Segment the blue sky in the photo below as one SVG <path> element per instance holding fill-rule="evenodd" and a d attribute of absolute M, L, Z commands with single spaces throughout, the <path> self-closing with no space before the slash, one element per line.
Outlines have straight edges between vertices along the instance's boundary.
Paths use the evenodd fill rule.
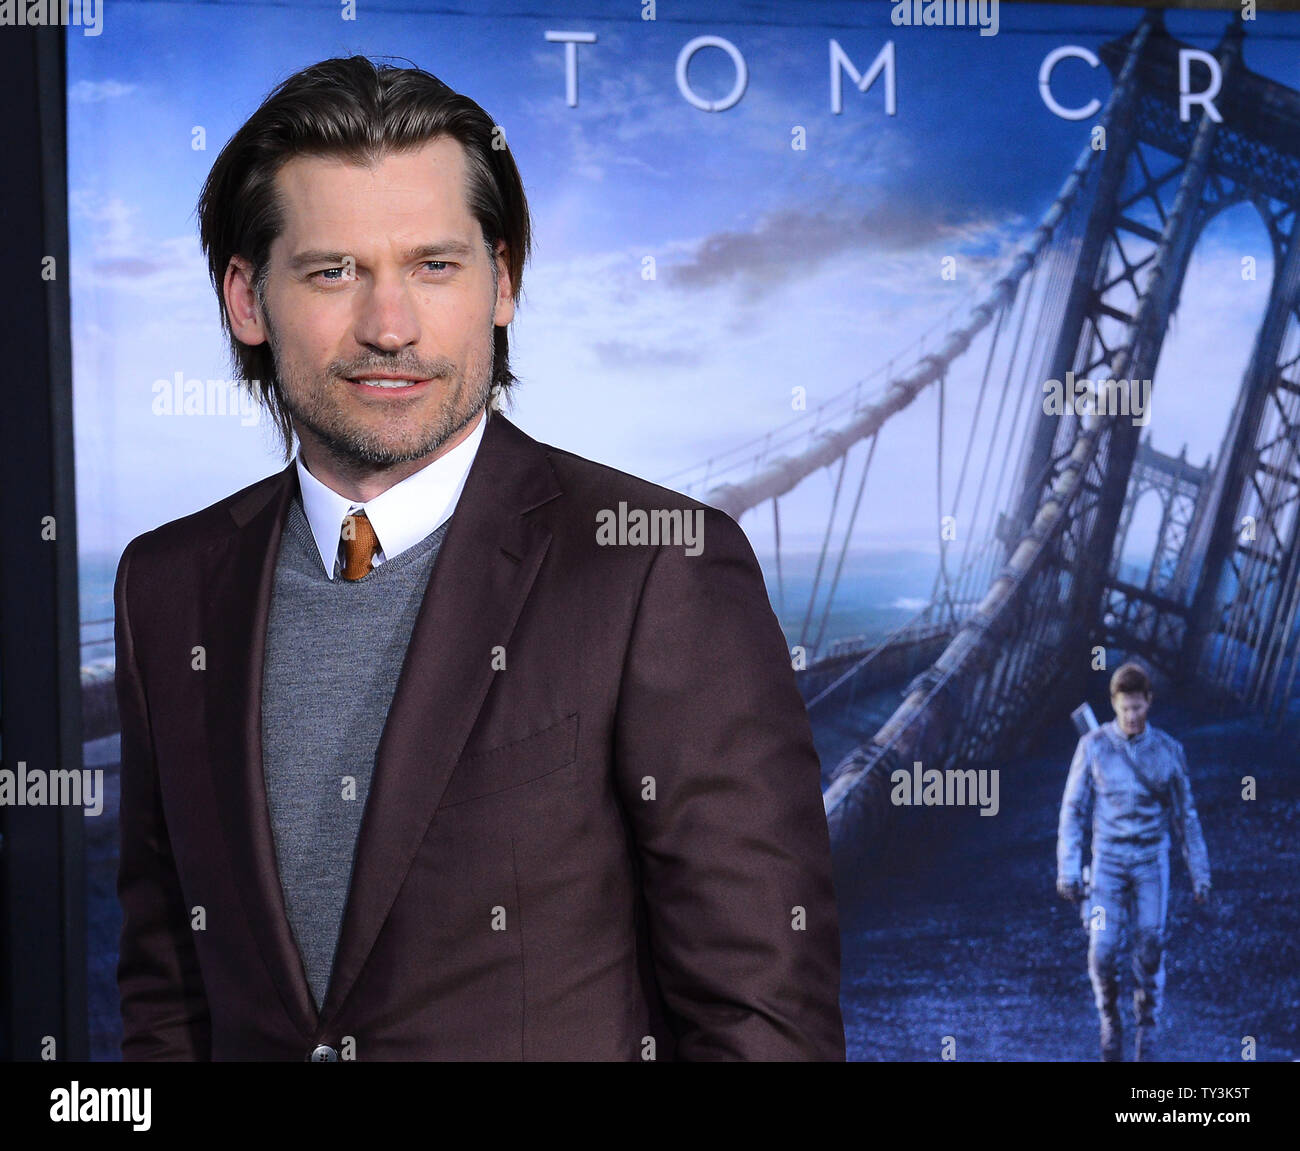
<path fill-rule="evenodd" d="M 974 29 L 895 29 L 888 3 L 660 3 L 653 24 L 640 19 L 640 3 L 362 3 L 357 22 L 341 21 L 339 4 L 116 3 L 106 7 L 102 36 L 69 35 L 69 136 L 74 358 L 81 547 L 117 552 L 134 534 L 203 506 L 281 466 L 268 429 L 230 416 L 166 417 L 152 414 L 154 380 L 231 375 L 192 213 L 201 183 L 222 145 L 276 82 L 312 61 L 343 53 L 404 56 L 477 99 L 504 127 L 529 193 L 538 240 L 515 327 L 513 365 L 523 381 L 511 417 L 535 437 L 651 478 L 661 478 L 789 422 L 791 385 L 807 386 L 810 406 L 846 389 L 906 349 L 962 302 L 1039 220 L 1086 141 L 1090 123 L 1055 118 L 1037 95 L 1038 62 L 1059 43 L 1096 47 L 1135 26 L 1139 10 L 1001 6 L 999 35 L 980 38 Z M 1267 290 L 1264 230 L 1241 208 L 1218 220 L 1198 249 L 1162 370 L 1179 386 L 1156 391 L 1155 443 L 1201 460 L 1217 446 Z M 933 539 L 933 491 L 908 470 L 934 448 L 933 409 L 920 404 L 883 443 L 876 467 L 892 496 L 863 520 L 863 546 L 924 546 Z M 727 37 L 744 53 L 750 80 L 740 104 L 722 113 L 699 112 L 678 95 L 673 72 L 680 47 L 700 34 Z M 891 38 L 898 55 L 898 116 L 886 116 L 879 84 L 864 96 L 846 82 L 844 115 L 830 114 L 828 40 L 834 36 L 861 70 Z M 1300 17 L 1264 14 L 1248 32 L 1247 65 L 1289 86 L 1299 83 Z M 1058 69 L 1054 91 L 1064 104 L 1108 96 L 1109 74 L 1072 60 Z M 546 30 L 595 32 L 597 43 L 579 47 L 579 107 L 565 106 L 563 45 L 545 42 Z M 720 50 L 696 55 L 689 80 L 701 97 L 718 98 L 732 85 L 731 65 Z M 826 505 L 826 485 L 815 478 L 790 502 L 789 535 L 811 538 Z M 1199 47 L 1212 48 L 1226 22 L 1223 14 L 1170 13 L 1170 31 Z M 1260 258 L 1262 284 L 1244 285 L 1236 271 L 1243 253 Z M 936 271 L 943 254 L 959 258 L 958 281 L 942 282 Z M 807 130 L 807 151 L 790 148 L 793 126 Z M 643 257 L 655 257 L 656 280 L 641 278 Z M 766 528 L 744 521 L 760 550 Z M 204 151 L 191 146 L 196 125 L 207 134 Z M 954 381 L 954 417 L 967 404 Z"/>

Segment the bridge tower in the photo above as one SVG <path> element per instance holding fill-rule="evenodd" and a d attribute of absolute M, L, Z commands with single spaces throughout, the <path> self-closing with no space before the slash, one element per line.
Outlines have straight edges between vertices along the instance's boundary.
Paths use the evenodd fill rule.
<path fill-rule="evenodd" d="M 1293 241 L 1300 198 L 1300 94 L 1250 71 L 1241 63 L 1241 25 L 1235 21 L 1216 51 L 1222 86 L 1197 118 L 1180 110 L 1180 70 L 1185 66 L 1207 86 L 1209 70 L 1167 33 L 1160 17 L 1152 13 L 1132 35 L 1103 47 L 1100 55 L 1117 78 L 1137 46 L 1133 83 L 1117 91 L 1106 156 L 1051 366 L 1057 377 L 1153 379 L 1155 388 L 1177 389 L 1177 381 L 1156 378 L 1159 354 L 1196 239 L 1216 214 L 1242 201 L 1255 204 L 1273 242 L 1275 273 L 1268 305 L 1219 458 L 1219 468 L 1178 551 L 1160 558 L 1171 574 L 1163 586 L 1135 587 L 1116 577 L 1112 558 L 1127 493 L 1144 481 L 1134 475 L 1140 427 L 1112 419 L 1099 448 L 1091 523 L 1080 544 L 1070 616 L 1075 632 L 1100 628 L 1106 639 L 1106 618 L 1161 618 L 1133 647 L 1168 671 L 1216 679 L 1239 698 L 1278 696 L 1282 671 L 1295 667 L 1288 637 L 1297 620 L 1297 501 L 1300 496 L 1300 378 L 1295 347 L 1300 256 Z M 1023 489 L 1016 522 L 1026 528 L 1082 430 L 1079 421 L 1041 415 L 1022 466 Z M 1157 169 L 1149 156 L 1173 159 Z"/>
<path fill-rule="evenodd" d="M 914 680 L 899 708 L 871 739 L 840 762 L 825 798 L 833 837 L 841 840 L 886 817 L 888 776 L 899 764 L 969 764 L 1015 752 L 1033 731 L 1035 715 L 1056 714 L 1083 691 L 1090 649 L 1105 645 L 1140 653 L 1172 674 L 1214 682 L 1254 706 L 1282 707 L 1291 697 L 1300 660 L 1295 642 L 1300 611 L 1300 246 L 1294 243 L 1300 199 L 1300 94 L 1249 71 L 1242 60 L 1243 24 L 1234 19 L 1211 56 L 1170 37 L 1160 14 L 1151 11 L 1130 35 L 1103 46 L 1099 54 L 1116 79 L 1097 143 L 1104 146 L 1090 185 L 1091 199 L 1048 364 L 1049 379 L 1149 381 L 1166 396 L 1179 381 L 1157 379 L 1157 364 L 1196 241 L 1216 214 L 1243 201 L 1255 205 L 1271 238 L 1275 270 L 1270 299 L 1216 464 L 1211 474 L 1141 448 L 1142 425 L 1129 412 L 1037 413 L 1020 462 L 1019 492 L 998 535 L 1005 542 L 1005 567 L 933 665 Z M 1150 576 L 1139 583 L 1122 578 L 1116 567 L 1127 526 L 1125 510 L 1156 475 L 1169 488 L 1166 512 Z M 1184 73 L 1195 91 L 1218 87 L 1205 105 L 1179 100 Z"/>

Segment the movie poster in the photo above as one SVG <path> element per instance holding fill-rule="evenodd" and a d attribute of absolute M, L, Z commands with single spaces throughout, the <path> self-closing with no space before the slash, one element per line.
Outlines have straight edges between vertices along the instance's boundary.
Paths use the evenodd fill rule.
<path fill-rule="evenodd" d="M 1299 16 L 1251 4 L 1200 10 L 989 2 L 628 3 L 122 3 L 93 7 L 67 37 L 69 210 L 86 769 L 102 773 L 99 810 L 87 809 L 92 1057 L 119 1059 L 116 780 L 121 751 L 113 695 L 113 579 L 126 543 L 285 467 L 273 425 L 232 365 L 196 229 L 197 197 L 220 148 L 278 81 L 317 59 L 360 54 L 425 68 L 490 112 L 521 172 L 533 218 L 534 247 L 512 326 L 510 419 L 533 438 L 676 490 L 735 517 L 759 560 L 816 741 L 836 873 L 842 952 L 841 1005 L 850 1062 L 1253 1062 L 1300 1059 L 1295 840 L 1300 719 L 1300 255 L 1294 241 L 1300 200 Z M 1224 1112 L 1232 1102 L 1196 1097 L 1134 1101 L 1144 1111 Z"/>

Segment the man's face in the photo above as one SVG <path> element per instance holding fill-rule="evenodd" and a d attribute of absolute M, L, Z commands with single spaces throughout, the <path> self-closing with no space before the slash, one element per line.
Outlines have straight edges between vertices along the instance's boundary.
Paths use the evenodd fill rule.
<path fill-rule="evenodd" d="M 1118 725 L 1125 736 L 1134 736 L 1142 733 L 1146 725 L 1146 719 L 1150 704 L 1150 697 L 1147 693 L 1123 692 L 1112 695 L 1111 700 Z"/>
<path fill-rule="evenodd" d="M 496 258 L 497 283 L 479 224 L 466 205 L 466 158 L 458 141 L 444 136 L 408 153 L 388 155 L 373 169 L 335 158 L 294 157 L 277 172 L 277 184 L 285 209 L 285 226 L 271 246 L 263 312 L 235 335 L 249 343 L 271 342 L 284 400 L 309 459 L 314 449 L 326 452 L 337 466 L 360 472 L 431 457 L 484 408 L 490 393 L 494 326 L 508 324 L 513 315 L 510 280 L 503 257 Z"/>

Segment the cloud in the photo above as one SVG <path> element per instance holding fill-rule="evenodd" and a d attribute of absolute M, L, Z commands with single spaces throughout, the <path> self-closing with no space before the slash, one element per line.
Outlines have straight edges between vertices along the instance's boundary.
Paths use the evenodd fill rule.
<path fill-rule="evenodd" d="M 885 202 L 863 210 L 831 207 L 819 210 L 787 209 L 766 215 L 752 231 L 723 231 L 704 237 L 686 260 L 663 270 L 670 283 L 693 289 L 734 281 L 757 293 L 793 277 L 806 277 L 831 258 L 857 251 L 881 255 L 898 255 L 942 244 L 955 253 L 969 247 L 1001 249 L 1001 243 L 989 244 L 990 235 L 1004 226 L 969 215 L 963 217 L 924 208 L 916 203 Z"/>
<path fill-rule="evenodd" d="M 590 347 L 596 356 L 600 367 L 609 369 L 654 367 L 663 368 L 692 368 L 701 364 L 703 357 L 699 351 L 679 346 L 665 346 L 661 343 L 649 346 L 618 339 L 591 342 Z"/>
<path fill-rule="evenodd" d="M 97 103 L 121 98 L 134 92 L 137 86 L 113 80 L 95 81 L 81 80 L 71 86 L 68 91 L 68 98 L 70 103 Z"/>
<path fill-rule="evenodd" d="M 129 204 L 123 197 L 103 194 L 87 186 L 72 188 L 70 195 L 71 214 L 77 219 L 88 221 L 95 225 L 92 238 L 97 250 L 124 250 L 135 242 L 135 221 L 138 217 L 138 210 Z"/>
<path fill-rule="evenodd" d="M 165 270 L 164 266 L 154 261 L 130 257 L 94 261 L 93 267 L 98 277 L 129 279 L 139 279 L 153 276 Z"/>
<path fill-rule="evenodd" d="M 126 288 L 158 293 L 159 303 L 170 311 L 186 296 L 207 295 L 207 268 L 196 237 L 189 235 L 158 237 L 146 234 L 142 225 L 148 213 L 121 196 L 103 194 L 91 186 L 80 186 L 70 192 L 70 214 L 80 228 L 88 225 L 85 239 L 75 244 L 74 265 L 91 270 L 97 283 L 115 282 Z"/>

